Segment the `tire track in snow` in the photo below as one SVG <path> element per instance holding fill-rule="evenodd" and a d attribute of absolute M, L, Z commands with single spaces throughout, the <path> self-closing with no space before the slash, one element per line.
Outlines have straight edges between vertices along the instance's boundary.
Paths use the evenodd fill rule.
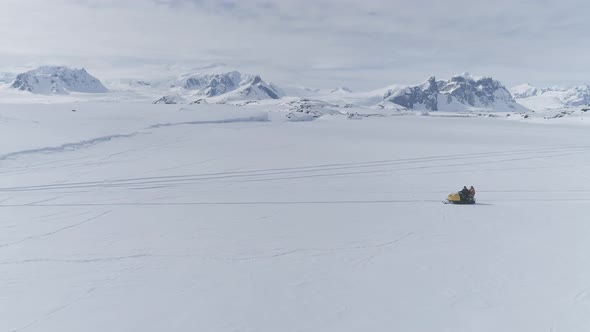
<path fill-rule="evenodd" d="M 149 207 L 151 206 L 156 207 L 167 206 L 171 207 L 178 206 L 219 206 L 278 205 L 352 205 L 375 204 L 412 204 L 435 203 L 440 204 L 443 199 L 385 199 L 383 200 L 352 200 L 330 201 L 228 201 L 196 202 L 114 202 L 92 203 L 71 203 L 37 204 L 33 205 L 25 204 L 0 204 L 0 208 L 19 208 L 24 207 L 33 208 L 56 207 Z M 540 198 L 516 198 L 494 199 L 488 199 L 483 203 L 479 202 L 474 205 L 466 205 L 463 207 L 490 205 L 485 203 L 503 202 L 512 202 L 516 203 L 523 202 L 590 202 L 590 197 L 584 198 L 569 198 L 560 196 L 556 198 L 552 197 Z"/>
<path fill-rule="evenodd" d="M 42 238 L 52 236 L 66 230 L 78 227 L 87 223 L 89 223 L 99 219 L 113 211 L 110 210 L 80 222 L 63 227 L 49 232 L 37 235 L 33 235 L 20 240 L 3 244 L 0 244 L 0 248 L 10 247 L 30 240 L 33 240 Z M 26 205 L 26 204 L 22 206 L 42 206 L 40 205 Z"/>
<path fill-rule="evenodd" d="M 250 179 L 238 181 L 236 182 L 258 182 L 282 180 L 289 180 L 300 179 L 315 178 L 339 176 L 344 176 L 372 174 L 385 174 L 398 171 L 417 170 L 437 168 L 454 167 L 466 166 L 485 165 L 496 163 L 530 160 L 539 158 L 537 155 L 532 157 L 528 157 L 496 160 L 492 161 L 486 161 L 467 163 L 461 163 L 438 165 L 429 165 L 413 167 L 365 171 L 332 173 L 284 177 L 280 177 L 261 179 Z M 543 155 L 544 158 L 553 158 L 574 155 L 578 153 L 568 153 L 564 154 Z"/>
<path fill-rule="evenodd" d="M 26 325 L 22 327 L 15 329 L 11 330 L 11 332 L 19 332 L 29 328 L 39 323 L 48 319 L 52 316 L 74 305 L 78 302 L 86 298 L 90 294 L 96 290 L 96 288 L 91 288 L 85 292 L 83 295 L 65 304 L 61 305 L 54 309 L 44 314 L 42 317 L 35 319 Z"/>
<path fill-rule="evenodd" d="M 54 197 L 41 200 L 28 203 L 24 204 L 27 205 L 34 205 L 56 200 L 62 197 L 63 196 L 57 196 L 59 197 Z"/>
<path fill-rule="evenodd" d="M 86 263 L 107 262 L 116 261 L 137 259 L 141 258 L 158 257 L 170 257 L 168 256 L 164 256 L 144 254 L 136 254 L 134 255 L 121 256 L 109 257 L 98 258 L 80 259 L 64 259 L 42 258 L 20 260 L 12 261 L 8 261 L 0 262 L 0 266 L 5 265 L 15 265 L 31 263 Z"/>
<path fill-rule="evenodd" d="M 33 208 L 40 207 L 98 207 L 102 206 L 106 207 L 121 206 L 189 206 L 193 205 L 197 206 L 201 205 L 205 206 L 210 205 L 214 206 L 217 205 L 221 206 L 230 205 L 305 205 L 312 204 L 316 205 L 331 204 L 387 204 L 398 203 L 402 204 L 409 203 L 440 203 L 441 199 L 433 200 L 357 200 L 329 201 L 248 201 L 206 202 L 144 202 L 114 203 L 70 203 L 40 204 L 31 205 L 23 204 L 1 204 L 0 208 L 27 207 Z"/>
<path fill-rule="evenodd" d="M 243 257 L 211 257 L 215 260 L 226 261 L 247 261 L 278 258 L 300 253 L 310 252 L 313 253 L 321 254 L 344 251 L 350 251 L 380 248 L 390 246 L 396 244 L 401 241 L 413 235 L 415 233 L 410 232 L 394 240 L 383 243 L 376 244 L 370 245 L 364 245 L 345 247 L 340 247 L 323 249 L 305 248 L 295 249 L 277 253 L 268 255 L 263 255 Z"/>
<path fill-rule="evenodd" d="M 477 159 L 483 157 L 511 156 L 516 154 L 520 156 L 524 153 L 518 150 L 514 151 L 496 153 L 468 154 L 403 159 L 391 161 L 384 161 L 338 164 L 330 164 L 310 166 L 267 169 L 248 171 L 236 171 L 166 176 L 140 177 L 115 180 L 77 182 L 61 184 L 35 185 L 29 186 L 0 188 L 0 191 L 28 191 L 51 190 L 81 188 L 112 187 L 151 186 L 158 184 L 170 185 L 209 180 L 232 179 L 243 179 L 239 182 L 272 181 L 337 176 L 348 176 L 352 175 L 388 173 L 396 171 L 413 170 L 486 164 L 527 160 L 534 159 L 541 157 L 548 158 L 559 157 L 586 152 L 580 148 L 563 148 L 554 150 L 548 149 L 538 150 L 525 157 L 508 158 L 491 161 L 475 161 L 471 163 L 431 164 L 432 162 L 453 161 L 468 159 Z M 389 168 L 385 169 L 361 171 L 357 169 L 414 164 L 423 164 L 427 165 L 402 168 Z M 294 175 L 281 177 L 262 178 L 260 177 L 275 175 Z M 349 172 L 333 172 L 348 169 L 358 170 Z"/>

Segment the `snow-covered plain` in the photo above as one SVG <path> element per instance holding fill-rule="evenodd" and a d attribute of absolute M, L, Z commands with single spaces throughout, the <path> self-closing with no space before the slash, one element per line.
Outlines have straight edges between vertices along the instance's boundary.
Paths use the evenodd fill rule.
<path fill-rule="evenodd" d="M 590 327 L 590 188 L 590 133 L 586 127 L 564 123 L 542 124 L 504 118 L 402 115 L 349 120 L 343 115 L 327 115 L 313 121 L 295 121 L 262 105 L 158 105 L 95 103 L 0 106 L 0 331 L 83 331 L 87 332 L 122 331 L 465 331 L 588 331 Z M 473 183 L 478 191 L 477 206 L 453 206 L 440 203 L 449 192 Z"/>

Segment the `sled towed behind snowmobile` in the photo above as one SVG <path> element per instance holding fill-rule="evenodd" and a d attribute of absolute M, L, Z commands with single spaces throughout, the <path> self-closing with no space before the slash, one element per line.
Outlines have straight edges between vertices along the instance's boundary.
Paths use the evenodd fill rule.
<path fill-rule="evenodd" d="M 443 202 L 446 204 L 474 204 L 476 203 L 475 198 L 471 197 L 464 197 L 463 199 L 459 193 L 451 193 L 453 194 L 449 194 L 447 200 Z"/>

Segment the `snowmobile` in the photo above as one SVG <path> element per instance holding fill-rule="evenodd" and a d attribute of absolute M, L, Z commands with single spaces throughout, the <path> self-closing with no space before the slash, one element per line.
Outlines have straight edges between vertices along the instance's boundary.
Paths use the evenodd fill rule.
<path fill-rule="evenodd" d="M 449 194 L 446 201 L 443 201 L 443 203 L 448 204 L 475 204 L 476 202 L 475 198 L 473 197 L 463 197 L 458 193 L 453 193 Z"/>

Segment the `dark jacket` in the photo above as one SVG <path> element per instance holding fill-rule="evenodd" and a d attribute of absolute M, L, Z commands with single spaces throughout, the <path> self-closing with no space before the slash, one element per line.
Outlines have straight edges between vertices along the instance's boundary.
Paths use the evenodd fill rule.
<path fill-rule="evenodd" d="M 464 188 L 459 192 L 462 197 L 467 198 L 468 198 L 470 193 L 468 189 L 466 188 Z"/>

